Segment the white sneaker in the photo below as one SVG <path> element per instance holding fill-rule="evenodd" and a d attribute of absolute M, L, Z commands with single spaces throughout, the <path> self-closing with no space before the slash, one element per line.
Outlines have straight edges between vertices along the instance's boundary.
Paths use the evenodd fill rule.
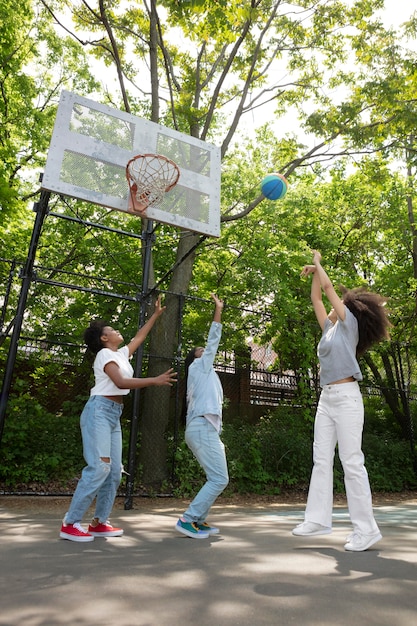
<path fill-rule="evenodd" d="M 357 533 L 353 533 L 348 537 L 348 541 L 344 546 L 345 550 L 350 551 L 365 551 L 373 545 L 382 539 L 382 534 L 378 531 L 370 535 L 365 535 Z"/>
<path fill-rule="evenodd" d="M 305 521 L 297 526 L 292 530 L 292 534 L 296 536 L 313 536 L 330 534 L 333 530 L 329 527 L 327 527 L 317 523 Z"/>

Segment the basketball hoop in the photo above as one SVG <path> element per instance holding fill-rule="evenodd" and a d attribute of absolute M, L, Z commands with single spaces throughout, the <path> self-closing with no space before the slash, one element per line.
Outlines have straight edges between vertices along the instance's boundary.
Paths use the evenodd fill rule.
<path fill-rule="evenodd" d="M 154 154 L 143 154 L 132 157 L 127 164 L 126 169 L 126 175 L 129 186 L 130 193 L 129 208 L 130 211 L 144 215 L 147 208 L 161 203 L 165 194 L 173 188 L 177 183 L 179 179 L 180 173 L 178 166 L 170 159 L 162 155 Z"/>

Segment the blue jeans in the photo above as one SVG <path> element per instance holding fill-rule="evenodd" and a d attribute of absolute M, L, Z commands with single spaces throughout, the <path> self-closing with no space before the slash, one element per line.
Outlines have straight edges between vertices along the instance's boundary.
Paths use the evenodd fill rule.
<path fill-rule="evenodd" d="M 207 480 L 187 509 L 183 516 L 188 523 L 195 522 L 201 523 L 205 521 L 211 507 L 217 498 L 226 487 L 229 481 L 228 471 L 224 445 L 218 433 L 211 423 L 203 417 L 196 417 L 186 426 L 185 439 L 188 446 L 205 472 Z"/>
<path fill-rule="evenodd" d="M 100 523 L 105 523 L 110 515 L 121 479 L 122 469 L 122 438 L 120 421 L 123 405 L 112 401 L 102 396 L 90 396 L 84 408 L 80 418 L 80 422 L 83 444 L 83 455 L 87 465 L 83 470 L 68 511 L 65 517 L 65 522 L 69 524 L 80 522 L 96 496 L 97 497 L 94 517 L 98 518 Z M 102 460 L 108 458 L 110 462 Z"/>
<path fill-rule="evenodd" d="M 361 448 L 364 417 L 363 399 L 357 382 L 324 385 L 319 401 L 315 418 L 313 452 L 313 466 L 304 520 L 332 527 L 333 487 L 333 467 L 336 442 L 338 446 L 338 453 L 343 468 L 346 493 L 349 512 L 354 531 L 364 534 L 372 534 L 378 531 L 372 508 L 372 499 L 368 476 L 364 463 L 364 456 Z"/>

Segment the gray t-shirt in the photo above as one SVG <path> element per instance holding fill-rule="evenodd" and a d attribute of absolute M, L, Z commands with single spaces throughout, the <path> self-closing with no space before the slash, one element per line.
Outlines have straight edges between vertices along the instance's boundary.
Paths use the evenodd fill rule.
<path fill-rule="evenodd" d="M 351 376 L 355 379 L 359 381 L 363 379 L 356 356 L 356 348 L 359 338 L 358 323 L 355 317 L 345 305 L 345 317 L 344 321 L 339 319 L 333 324 L 328 318 L 325 322 L 321 339 L 318 345 L 317 352 L 320 364 L 320 387 Z"/>

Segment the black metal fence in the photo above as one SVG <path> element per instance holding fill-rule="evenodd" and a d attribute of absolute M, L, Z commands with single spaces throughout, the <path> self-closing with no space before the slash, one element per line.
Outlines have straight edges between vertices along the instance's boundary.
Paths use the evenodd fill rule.
<path fill-rule="evenodd" d="M 33 273 L 18 343 L 10 394 L 16 393 L 14 386 L 17 377 L 42 402 L 49 413 L 56 414 L 60 412 L 64 402 L 87 397 L 92 383 L 92 361 L 87 357 L 85 348 L 82 344 L 82 331 L 91 317 L 113 315 L 114 324 L 120 323 L 122 329 L 135 334 L 143 300 L 137 294 L 137 285 L 124 285 L 126 294 L 111 290 L 111 280 L 107 290 L 87 284 L 86 278 L 75 275 L 64 277 L 55 267 L 51 281 L 51 270 L 38 265 Z M 222 381 L 226 401 L 225 416 L 233 421 L 236 417 L 252 422 L 276 407 L 291 403 L 297 395 L 298 382 L 294 373 L 278 371 L 275 366 L 276 357 L 270 346 L 257 346 L 253 336 L 244 346 L 240 345 L 237 355 L 234 326 L 225 324 L 216 366 Z M 170 358 L 180 372 L 179 383 L 172 389 L 168 427 L 177 437 L 183 397 L 182 365 L 188 348 L 192 345 L 203 345 L 213 313 L 213 301 L 190 296 L 162 292 L 165 297 L 182 299 L 181 311 L 187 311 L 184 315 L 173 319 L 175 343 L 163 354 L 150 354 L 147 344 L 143 353 L 142 373 L 146 375 L 149 358 L 165 361 Z M 3 372 L 9 367 L 8 358 L 23 264 L 4 259 L 0 264 L 3 294 L 1 316 L 0 366 Z M 79 318 L 71 323 L 62 317 L 65 307 L 74 310 L 75 292 L 88 294 L 79 309 Z M 318 392 L 317 380 L 312 380 L 309 408 L 313 411 Z M 125 405 L 124 419 L 129 422 L 133 413 L 131 393 Z M 364 387 L 364 394 L 382 396 L 380 388 Z M 252 323 L 252 329 L 265 323 L 265 312 L 257 325 Z M 148 456 L 160 462 L 156 450 Z M 42 364 L 43 375 L 34 375 L 34 368 L 39 370 Z M 241 319 L 245 318 L 246 311 L 235 312 Z M 44 311 L 45 320 L 39 319 L 39 310 Z M 410 425 L 410 439 L 414 435 Z M 158 445 L 154 440 L 147 445 Z"/>

